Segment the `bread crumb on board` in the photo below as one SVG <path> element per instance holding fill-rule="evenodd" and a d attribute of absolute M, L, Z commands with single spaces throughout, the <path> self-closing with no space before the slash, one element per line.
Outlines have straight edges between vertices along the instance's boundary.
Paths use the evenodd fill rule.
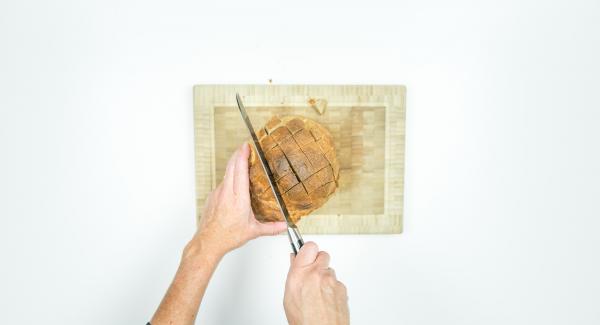
<path fill-rule="evenodd" d="M 311 98 L 308 100 L 308 104 L 320 114 L 318 115 L 322 115 L 325 113 L 327 106 L 328 102 L 324 99 L 319 99 Z"/>

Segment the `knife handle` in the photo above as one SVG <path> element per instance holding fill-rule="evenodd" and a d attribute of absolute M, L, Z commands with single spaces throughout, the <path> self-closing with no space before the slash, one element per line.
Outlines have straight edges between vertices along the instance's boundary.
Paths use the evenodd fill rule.
<path fill-rule="evenodd" d="M 288 226 L 287 230 L 288 236 L 294 255 L 296 255 L 304 244 L 303 238 L 301 236 L 296 227 L 292 227 Z"/>

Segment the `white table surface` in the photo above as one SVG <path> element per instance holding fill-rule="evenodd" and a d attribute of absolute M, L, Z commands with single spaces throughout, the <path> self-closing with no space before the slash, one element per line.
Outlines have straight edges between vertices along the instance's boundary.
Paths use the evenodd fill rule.
<path fill-rule="evenodd" d="M 192 110 L 192 86 L 197 83 L 281 83 L 360 83 L 405 84 L 407 88 L 407 130 L 404 234 L 397 236 L 306 236 L 332 254 L 332 265 L 349 290 L 352 323 L 358 324 L 600 324 L 600 208 L 600 79 L 600 1 L 441 1 L 295 2 L 287 6 L 282 1 L 233 3 L 190 1 L 4 1 L 0 2 L 0 319 L 4 324 L 143 324 L 152 314 L 174 274 L 183 245 L 191 236 L 195 227 Z M 210 285 L 197 324 L 283 324 L 282 299 L 289 249 L 286 237 L 258 239 L 223 259 Z"/>

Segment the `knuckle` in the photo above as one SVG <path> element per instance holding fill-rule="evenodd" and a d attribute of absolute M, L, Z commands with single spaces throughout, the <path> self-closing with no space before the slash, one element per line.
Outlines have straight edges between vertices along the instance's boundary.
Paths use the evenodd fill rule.
<path fill-rule="evenodd" d="M 328 253 L 325 251 L 321 251 L 318 253 L 318 257 L 324 259 L 329 259 L 330 257 L 329 253 Z"/>
<path fill-rule="evenodd" d="M 328 272 L 329 273 L 335 278 L 336 278 L 336 273 L 334 269 L 330 267 L 326 268 L 326 269 Z"/>
<path fill-rule="evenodd" d="M 334 283 L 335 279 L 329 271 L 329 270 L 324 269 L 319 272 L 318 271 L 319 280 L 324 283 L 329 285 Z"/>
<path fill-rule="evenodd" d="M 336 280 L 336 284 L 340 291 L 344 293 L 345 296 L 347 292 L 347 287 L 341 282 Z"/>
<path fill-rule="evenodd" d="M 322 276 L 319 273 L 317 268 L 311 268 L 311 269 L 308 274 L 308 277 L 312 279 L 318 279 Z"/>
<path fill-rule="evenodd" d="M 318 283 L 322 282 L 322 275 L 317 272 L 314 271 L 309 273 L 308 278 L 310 282 L 314 282 Z"/>
<path fill-rule="evenodd" d="M 336 284 L 337 280 L 335 278 L 331 273 L 329 273 L 325 276 L 328 283 L 329 284 L 333 286 L 334 286 L 338 285 Z"/>
<path fill-rule="evenodd" d="M 330 257 L 328 253 L 323 251 L 319 252 L 316 259 L 317 263 L 321 265 L 321 266 L 325 266 L 325 267 L 329 265 Z"/>
<path fill-rule="evenodd" d="M 303 246 L 303 248 L 311 250 L 314 249 L 318 249 L 318 247 L 314 242 L 310 241 L 311 242 L 306 242 Z"/>

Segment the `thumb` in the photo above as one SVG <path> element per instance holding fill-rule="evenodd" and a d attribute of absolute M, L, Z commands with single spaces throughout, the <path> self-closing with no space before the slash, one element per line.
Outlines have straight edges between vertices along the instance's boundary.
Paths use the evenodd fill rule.
<path fill-rule="evenodd" d="M 302 247 L 295 258 L 291 262 L 291 267 L 304 267 L 314 263 L 316 259 L 319 252 L 318 246 L 313 242 L 306 242 Z"/>
<path fill-rule="evenodd" d="M 279 234 L 288 228 L 286 222 L 273 222 L 263 223 L 256 221 L 257 236 L 270 236 Z"/>

